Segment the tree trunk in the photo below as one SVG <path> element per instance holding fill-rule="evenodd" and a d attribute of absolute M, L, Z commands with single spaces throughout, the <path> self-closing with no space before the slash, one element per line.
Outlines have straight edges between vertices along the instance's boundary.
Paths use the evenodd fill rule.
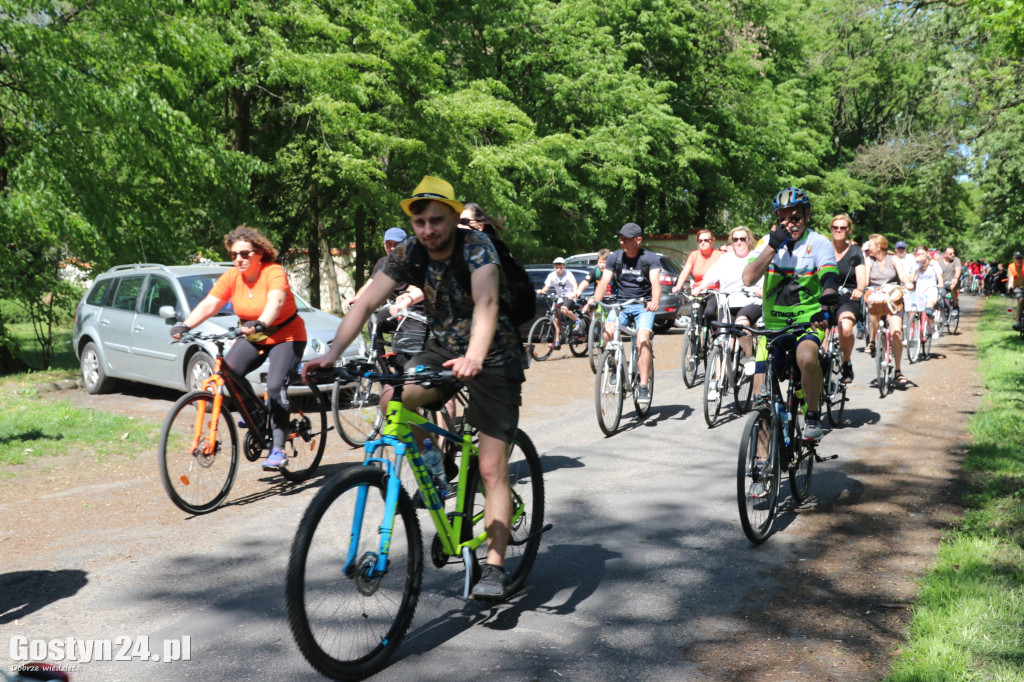
<path fill-rule="evenodd" d="M 310 302 L 313 307 L 321 308 L 321 259 L 320 216 L 318 202 L 318 184 L 313 180 L 309 185 L 310 213 L 310 225 L 308 245 L 309 291 Z"/>
<path fill-rule="evenodd" d="M 360 289 L 366 280 L 367 258 L 366 249 L 366 214 L 364 209 L 361 205 L 356 208 L 354 219 L 355 255 L 353 266 L 354 268 L 354 284 L 355 290 Z"/>

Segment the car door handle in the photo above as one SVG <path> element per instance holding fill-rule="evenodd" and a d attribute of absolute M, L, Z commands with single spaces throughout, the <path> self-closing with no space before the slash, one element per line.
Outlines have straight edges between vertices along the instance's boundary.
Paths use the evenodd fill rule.
<path fill-rule="evenodd" d="M 133 326 L 133 331 L 136 332 L 141 332 L 145 331 L 145 330 L 144 326 L 136 325 Z"/>

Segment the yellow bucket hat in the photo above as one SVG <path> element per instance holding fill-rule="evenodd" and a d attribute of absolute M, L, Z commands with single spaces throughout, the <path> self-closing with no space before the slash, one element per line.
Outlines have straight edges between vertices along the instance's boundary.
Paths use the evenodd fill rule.
<path fill-rule="evenodd" d="M 441 179 L 426 174 L 415 189 L 412 197 L 401 201 L 401 207 L 406 214 L 411 216 L 410 208 L 411 204 L 422 199 L 429 199 L 446 204 L 454 209 L 457 214 L 461 214 L 464 209 L 464 205 L 455 199 L 452 185 Z"/>

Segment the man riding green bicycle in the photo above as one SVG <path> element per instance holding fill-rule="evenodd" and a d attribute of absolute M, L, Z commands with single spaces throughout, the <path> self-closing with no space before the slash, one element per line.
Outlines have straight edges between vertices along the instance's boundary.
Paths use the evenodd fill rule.
<path fill-rule="evenodd" d="M 812 203 L 805 191 L 795 188 L 786 188 L 774 197 L 773 208 L 779 226 L 770 233 L 768 242 L 743 270 L 743 282 L 748 287 L 764 275 L 763 320 L 767 330 L 781 329 L 794 323 L 813 322 L 813 328 L 794 340 L 796 356 L 808 407 L 804 429 L 804 439 L 819 440 L 823 434 L 820 422 L 820 400 L 822 381 L 822 370 L 819 360 L 819 351 L 827 325 L 822 306 L 833 306 L 839 302 L 837 265 L 834 250 L 829 239 L 808 229 Z M 758 365 L 755 389 L 759 388 L 767 355 L 766 339 L 760 338 L 756 358 Z"/>

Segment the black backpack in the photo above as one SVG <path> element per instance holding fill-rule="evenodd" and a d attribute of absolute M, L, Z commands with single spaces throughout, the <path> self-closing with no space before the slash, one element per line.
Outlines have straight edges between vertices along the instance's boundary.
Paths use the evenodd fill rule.
<path fill-rule="evenodd" d="M 508 284 L 511 302 L 510 306 L 501 299 L 501 311 L 511 319 L 518 333 L 518 326 L 534 318 L 536 311 L 536 295 L 534 286 L 520 260 L 512 255 L 505 242 L 497 238 L 484 235 L 490 239 L 497 253 Z M 457 228 L 454 235 L 455 241 L 450 265 L 460 287 L 467 293 L 471 292 L 471 276 L 465 261 L 464 252 L 464 237 L 469 230 Z M 409 252 L 409 261 L 410 283 L 422 289 L 424 285 L 429 257 L 423 246 L 418 241 L 411 245 Z"/>
<path fill-rule="evenodd" d="M 650 266 L 649 262 L 642 256 L 646 253 L 646 249 L 641 249 L 639 253 L 640 255 L 640 260 L 642 276 L 645 281 L 649 280 Z M 624 252 L 621 249 L 616 251 L 618 255 L 615 262 L 613 271 L 616 279 L 620 278 L 622 273 Z"/>

